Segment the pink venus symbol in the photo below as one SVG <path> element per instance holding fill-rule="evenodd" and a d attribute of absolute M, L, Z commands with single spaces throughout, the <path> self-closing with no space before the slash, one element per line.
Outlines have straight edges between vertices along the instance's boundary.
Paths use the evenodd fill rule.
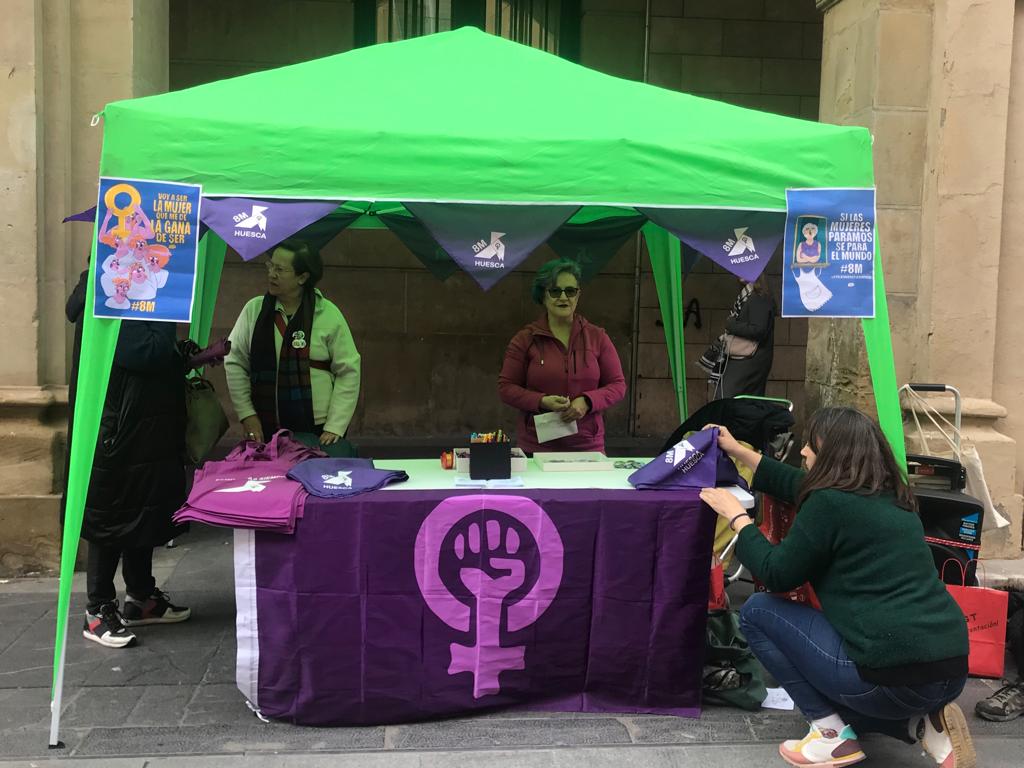
<path fill-rule="evenodd" d="M 478 698 L 500 692 L 499 676 L 502 671 L 525 669 L 525 645 L 502 647 L 500 640 L 503 608 L 507 632 L 516 632 L 536 622 L 554 600 L 562 579 L 564 551 L 561 537 L 547 513 L 531 499 L 518 496 L 492 495 L 455 496 L 444 500 L 426 517 L 417 535 L 415 551 L 415 572 L 420 591 L 429 608 L 449 627 L 463 633 L 475 632 L 475 642 L 469 646 L 454 641 L 450 646 L 451 658 L 448 675 L 470 672 L 474 677 L 473 696 Z M 494 518 L 483 520 L 485 511 L 501 513 L 521 523 L 534 539 L 539 557 L 539 570 L 536 581 L 526 594 L 510 603 L 508 597 L 525 584 L 527 575 L 520 532 Z M 475 611 L 456 597 L 445 583 L 441 573 L 442 548 L 449 533 L 468 517 L 477 518 L 455 535 L 449 549 L 460 564 L 458 579 L 474 598 Z M 489 572 L 468 562 L 476 556 Z"/>

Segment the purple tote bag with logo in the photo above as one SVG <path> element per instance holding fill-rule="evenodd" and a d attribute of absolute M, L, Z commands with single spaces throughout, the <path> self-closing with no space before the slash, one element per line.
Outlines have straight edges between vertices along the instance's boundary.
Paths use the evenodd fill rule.
<path fill-rule="evenodd" d="M 743 483 L 732 461 L 718 446 L 718 431 L 716 427 L 694 433 L 684 438 L 671 448 L 631 475 L 628 480 L 636 489 L 669 490 L 674 488 L 687 489 L 739 484 Z"/>

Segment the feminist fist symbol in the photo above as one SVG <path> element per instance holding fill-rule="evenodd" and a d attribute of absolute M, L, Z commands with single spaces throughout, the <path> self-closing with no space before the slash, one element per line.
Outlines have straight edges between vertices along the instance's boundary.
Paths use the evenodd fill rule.
<path fill-rule="evenodd" d="M 523 559 L 503 556 L 517 554 L 520 544 L 519 534 L 512 528 L 505 528 L 503 535 L 499 520 L 489 519 L 482 534 L 479 523 L 471 523 L 464 537 L 460 532 L 455 539 L 455 554 L 460 561 L 465 558 L 467 546 L 469 553 L 482 555 L 481 567 L 464 566 L 459 569 L 460 580 L 476 599 L 476 643 L 470 647 L 455 643 L 450 644 L 451 662 L 448 673 L 475 672 L 474 698 L 498 692 L 500 688 L 498 678 L 501 671 L 524 669 L 525 646 L 500 647 L 500 634 L 502 609 L 505 598 L 524 584 L 526 572 Z M 502 572 L 506 575 L 492 576 L 487 572 Z"/>
<path fill-rule="evenodd" d="M 443 622 L 458 633 L 475 633 L 474 644 L 450 643 L 449 675 L 467 672 L 473 675 L 473 696 L 477 699 L 500 691 L 499 676 L 502 671 L 525 669 L 525 646 L 502 647 L 500 643 L 503 618 L 505 631 L 512 634 L 536 622 L 553 602 L 562 580 L 564 548 L 558 532 L 547 513 L 530 498 L 508 495 L 471 495 L 446 498 L 425 519 L 416 538 L 415 565 L 417 583 L 426 604 Z M 442 550 L 458 564 L 457 577 L 469 595 L 465 603 L 452 592 L 441 573 Z M 528 576 L 522 537 L 526 533 L 531 539 L 528 551 L 539 560 L 535 576 Z M 475 603 L 475 626 L 470 616 Z M 506 515 L 513 520 L 502 523 L 501 518 Z M 485 511 L 499 514 L 484 517 Z"/>

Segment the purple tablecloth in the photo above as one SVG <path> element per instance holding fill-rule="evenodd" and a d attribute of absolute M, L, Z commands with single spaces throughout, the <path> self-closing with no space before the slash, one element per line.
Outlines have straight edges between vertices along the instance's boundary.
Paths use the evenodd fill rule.
<path fill-rule="evenodd" d="M 593 712 L 645 712 L 698 716 L 711 550 L 715 520 L 693 492 L 557 490 L 526 490 L 514 492 L 386 491 L 344 500 L 310 499 L 294 536 L 237 530 L 235 551 L 238 612 L 238 686 L 265 716 L 311 725 L 382 724 L 457 715 L 502 706 Z"/>

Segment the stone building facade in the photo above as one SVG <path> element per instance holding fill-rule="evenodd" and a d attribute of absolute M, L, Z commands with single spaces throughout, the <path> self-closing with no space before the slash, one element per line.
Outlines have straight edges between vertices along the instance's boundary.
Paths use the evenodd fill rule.
<path fill-rule="evenodd" d="M 989 555 L 1020 553 L 1020 502 L 1016 469 L 1024 459 L 1024 362 L 1006 352 L 1021 335 L 1016 317 L 1024 301 L 1013 289 L 1024 262 L 1015 251 L 1024 218 L 1021 123 L 1024 113 L 1024 34 L 1013 34 L 1023 3 L 974 0 L 563 0 L 558 18 L 562 54 L 612 74 L 790 116 L 869 126 L 875 137 L 880 219 L 899 379 L 938 379 L 960 386 L 967 398 L 967 433 L 979 443 L 996 500 L 1016 520 L 1013 530 L 985 543 Z M 409 29 L 443 29 L 476 6 L 452 0 L 437 19 L 389 19 L 386 4 L 369 0 L 7 0 L 0 24 L 1 109 L 8 132 L 0 147 L 0 200 L 6 217 L 0 232 L 0 295 L 7 310 L 0 322 L 0 572 L 35 570 L 54 563 L 57 501 L 61 479 L 70 329 L 63 316 L 63 302 L 84 266 L 90 232 L 85 224 L 60 225 L 61 217 L 93 204 L 102 131 L 89 121 L 108 101 L 152 94 L 340 52 Z M 432 450 L 482 426 L 512 426 L 512 416 L 491 393 L 507 339 L 536 312 L 527 299 L 530 275 L 551 253 L 545 248 L 486 295 L 461 273 L 439 284 L 387 231 L 345 232 L 326 249 L 324 291 L 344 309 L 364 358 L 363 393 L 351 437 L 370 446 Z M 631 384 L 628 401 L 609 414 L 609 447 L 621 451 L 648 451 L 676 426 L 664 339 L 647 258 L 630 242 L 585 290 L 582 308 L 589 318 L 609 329 Z M 770 394 L 790 398 L 802 416 L 806 403 L 867 402 L 869 387 L 856 323 L 779 319 Z M 693 316 L 686 330 L 690 410 L 707 401 L 706 386 L 692 362 L 720 329 L 738 288 L 732 277 L 702 261 L 685 285 L 685 300 L 700 303 L 700 327 Z M 262 291 L 262 272 L 229 256 L 214 320 L 214 334 L 226 334 L 244 300 Z M 481 24 L 496 24 L 497 0 L 481 0 Z"/>

